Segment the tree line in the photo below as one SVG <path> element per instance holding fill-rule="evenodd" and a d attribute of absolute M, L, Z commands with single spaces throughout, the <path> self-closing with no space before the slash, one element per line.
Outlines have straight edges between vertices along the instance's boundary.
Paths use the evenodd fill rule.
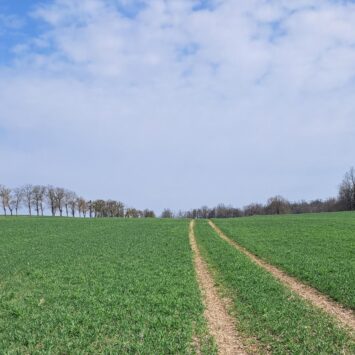
<path fill-rule="evenodd" d="M 0 184 L 0 199 L 4 215 L 18 215 L 21 208 L 25 208 L 30 216 L 34 215 L 43 216 L 46 207 L 52 216 L 90 217 L 152 218 L 156 217 L 154 211 L 149 209 L 141 210 L 134 208 L 126 207 L 123 202 L 112 200 L 87 200 L 79 196 L 75 192 L 59 187 L 28 184 L 19 188 L 12 189 Z M 205 206 L 187 211 L 180 211 L 176 213 L 168 208 L 162 211 L 160 218 L 232 218 L 245 216 L 279 214 L 348 211 L 355 211 L 355 170 L 353 166 L 345 175 L 339 187 L 338 196 L 324 200 L 317 199 L 312 201 L 291 202 L 281 196 L 276 196 L 269 198 L 266 204 L 252 203 L 241 208 L 220 204 L 212 208 Z"/>
<path fill-rule="evenodd" d="M 175 213 L 169 209 L 165 209 L 162 214 L 162 217 L 171 218 L 171 217 L 184 218 L 231 218 L 247 216 L 260 215 L 289 214 L 326 212 L 347 211 L 355 211 L 355 169 L 351 168 L 345 175 L 339 187 L 339 192 L 337 197 L 331 198 L 324 200 L 318 199 L 311 201 L 307 201 L 291 202 L 279 195 L 269 198 L 265 204 L 256 203 L 252 203 L 242 208 L 237 208 L 220 204 L 212 208 L 205 206 L 187 211 Z"/>
<path fill-rule="evenodd" d="M 154 211 L 148 209 L 142 210 L 126 207 L 122 202 L 113 200 L 88 200 L 79 196 L 74 192 L 60 187 L 36 185 L 27 184 L 21 187 L 12 189 L 0 184 L 0 199 L 4 215 L 18 215 L 21 208 L 25 209 L 29 216 L 35 215 L 43 217 L 46 207 L 52 216 L 83 217 L 113 217 L 142 218 L 155 217 Z"/>

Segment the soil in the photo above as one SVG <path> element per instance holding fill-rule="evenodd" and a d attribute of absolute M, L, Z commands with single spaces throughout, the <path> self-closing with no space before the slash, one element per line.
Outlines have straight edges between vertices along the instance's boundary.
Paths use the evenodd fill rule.
<path fill-rule="evenodd" d="M 246 354 L 246 352 L 240 337 L 237 333 L 234 319 L 229 315 L 228 311 L 231 301 L 220 297 L 214 281 L 207 267 L 200 254 L 194 235 L 194 221 L 191 221 L 190 225 L 189 234 L 190 243 L 194 254 L 194 261 L 197 278 L 202 295 L 205 308 L 204 314 L 208 324 L 208 328 L 210 333 L 214 338 L 217 345 L 219 354 Z"/>

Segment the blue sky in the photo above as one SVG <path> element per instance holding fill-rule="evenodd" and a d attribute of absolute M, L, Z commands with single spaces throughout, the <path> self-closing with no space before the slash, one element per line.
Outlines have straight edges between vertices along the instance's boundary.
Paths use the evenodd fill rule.
<path fill-rule="evenodd" d="M 16 44 L 21 43 L 38 34 L 40 30 L 40 24 L 32 19 L 30 15 L 31 11 L 36 7 L 36 2 L 28 0 L 15 0 L 11 1 L 2 1 L 0 4 L 0 59 L 0 63 L 6 64 L 10 62 L 14 57 L 12 50 Z"/>
<path fill-rule="evenodd" d="M 272 195 L 280 194 L 292 200 L 324 198 L 334 195 L 345 171 L 354 164 L 355 104 L 355 2 L 301 0 L 296 2 L 255 0 L 236 1 L 228 0 L 193 1 L 63 0 L 29 1 L 11 0 L 0 3 L 0 158 L 5 168 L 1 170 L 0 183 L 13 186 L 29 183 L 52 184 L 69 188 L 88 198 L 114 198 L 140 208 L 151 207 L 158 211 L 168 206 L 177 210 L 221 202 L 242 206 L 252 201 L 263 202 Z"/>

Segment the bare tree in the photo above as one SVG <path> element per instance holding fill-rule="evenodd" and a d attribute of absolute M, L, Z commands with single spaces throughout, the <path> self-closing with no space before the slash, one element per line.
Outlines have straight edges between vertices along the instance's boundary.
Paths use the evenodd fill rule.
<path fill-rule="evenodd" d="M 90 199 L 88 202 L 87 200 L 87 204 L 89 213 L 89 218 L 92 218 L 93 214 L 93 203 Z"/>
<path fill-rule="evenodd" d="M 38 216 L 41 214 L 43 217 L 43 212 L 44 208 L 43 206 L 44 200 L 46 193 L 46 188 L 43 186 L 39 185 L 35 185 L 32 190 L 33 194 L 33 203 L 34 203 L 37 216 Z"/>
<path fill-rule="evenodd" d="M 13 216 L 13 211 L 16 210 L 17 202 L 15 195 L 11 192 L 8 204 L 8 206 L 11 216 Z M 17 215 L 17 212 L 16 213 Z"/>
<path fill-rule="evenodd" d="M 264 214 L 264 206 L 261 204 L 257 203 L 253 203 L 244 207 L 243 210 L 244 215 L 247 216 L 259 215 Z"/>
<path fill-rule="evenodd" d="M 153 210 L 147 209 L 146 208 L 143 212 L 143 217 L 146 218 L 155 218 L 155 214 Z"/>
<path fill-rule="evenodd" d="M 32 214 L 32 209 L 33 191 L 33 186 L 30 184 L 26 184 L 28 185 L 23 186 L 23 197 L 28 209 L 29 216 L 33 215 Z"/>
<path fill-rule="evenodd" d="M 88 205 L 85 199 L 81 199 L 81 209 L 84 217 L 85 219 L 88 211 Z"/>
<path fill-rule="evenodd" d="M 130 218 L 140 218 L 142 215 L 141 211 L 138 210 L 134 208 L 127 208 L 126 212 L 125 217 Z"/>
<path fill-rule="evenodd" d="M 186 217 L 188 212 L 184 212 L 181 210 L 179 210 L 176 214 L 176 218 L 180 219 L 183 218 L 188 218 Z"/>
<path fill-rule="evenodd" d="M 56 215 L 57 205 L 57 201 L 56 197 L 55 188 L 52 186 L 47 186 L 46 191 L 47 201 L 51 211 L 52 216 L 54 216 Z"/>
<path fill-rule="evenodd" d="M 119 207 L 117 201 L 111 200 L 107 200 L 105 205 L 106 211 L 108 217 L 116 217 L 118 215 Z"/>
<path fill-rule="evenodd" d="M 39 205 L 41 213 L 41 216 L 45 215 L 44 214 L 44 205 L 46 194 L 46 188 L 45 186 L 41 186 L 41 189 L 39 201 Z"/>
<path fill-rule="evenodd" d="M 125 215 L 125 205 L 121 202 L 119 201 L 117 202 L 118 206 L 118 213 L 117 217 L 124 217 Z"/>
<path fill-rule="evenodd" d="M 161 215 L 161 218 L 173 218 L 173 216 L 174 216 L 172 211 L 171 210 L 166 208 L 167 209 L 164 209 Z"/>
<path fill-rule="evenodd" d="M 14 205 L 16 216 L 18 215 L 18 211 L 21 205 L 23 198 L 23 189 L 21 188 L 17 188 L 13 189 L 13 198 L 15 206 Z"/>
<path fill-rule="evenodd" d="M 95 200 L 93 203 L 93 208 L 95 217 L 104 217 L 105 205 L 105 201 L 100 199 L 99 200 Z"/>
<path fill-rule="evenodd" d="M 54 191 L 56 202 L 57 207 L 59 211 L 61 218 L 63 214 L 63 208 L 65 193 L 65 189 L 63 188 L 58 187 L 54 189 Z"/>
<path fill-rule="evenodd" d="M 2 185 L 0 185 L 0 197 L 5 217 L 7 214 L 7 207 L 9 207 L 9 203 L 10 199 L 11 189 L 8 188 Z"/>
<path fill-rule="evenodd" d="M 84 198 L 81 197 L 77 198 L 77 202 L 76 200 L 79 215 L 81 218 L 81 214 L 84 216 L 82 217 L 86 217 L 86 214 L 88 210 L 88 207 L 86 202 Z"/>
<path fill-rule="evenodd" d="M 78 198 L 74 192 L 62 188 L 49 185 L 48 186 L 34 185 L 28 184 L 20 188 L 16 188 L 12 191 L 0 185 L 1 192 L 0 201 L 6 216 L 9 210 L 12 216 L 15 210 L 17 216 L 22 202 L 28 210 L 28 214 L 31 216 L 34 209 L 37 216 L 44 214 L 44 202 L 46 202 L 51 212 L 52 216 L 55 216 L 58 210 L 61 217 L 64 213 L 68 216 L 76 217 L 76 210 L 80 216 L 86 217 L 89 213 L 90 218 L 94 216 L 97 217 L 129 217 L 134 218 L 151 217 L 155 217 L 154 211 L 146 209 L 145 212 L 135 208 L 125 209 L 123 202 L 112 200 L 106 200 L 86 201 L 83 197 Z"/>
<path fill-rule="evenodd" d="M 75 193 L 69 190 L 65 190 L 64 193 L 63 203 L 65 208 L 66 216 L 69 217 L 69 208 L 71 209 L 71 213 L 74 218 L 75 214 L 75 210 L 76 202 L 75 204 L 76 197 Z M 73 207 L 73 203 L 74 201 L 74 205 Z M 74 213 L 73 211 L 74 209 Z"/>
<path fill-rule="evenodd" d="M 72 217 L 75 217 L 75 215 L 77 204 L 77 197 L 75 193 L 73 192 L 71 192 L 69 198 L 68 196 L 69 201 L 68 201 L 70 208 Z"/>
<path fill-rule="evenodd" d="M 208 218 L 210 210 L 207 206 L 202 206 L 199 210 L 199 214 L 198 212 L 199 218 L 204 218 L 204 219 Z"/>
<path fill-rule="evenodd" d="M 272 214 L 284 214 L 290 212 L 290 204 L 286 199 L 281 196 L 276 196 L 268 199 L 267 205 L 266 208 L 267 213 Z"/>
<path fill-rule="evenodd" d="M 344 207 L 343 208 L 347 210 L 355 210 L 355 170 L 353 166 L 345 175 L 343 180 L 339 188 L 339 199 Z"/>
<path fill-rule="evenodd" d="M 76 201 L 77 208 L 79 217 L 81 217 L 82 209 L 82 201 L 81 197 L 78 197 Z"/>

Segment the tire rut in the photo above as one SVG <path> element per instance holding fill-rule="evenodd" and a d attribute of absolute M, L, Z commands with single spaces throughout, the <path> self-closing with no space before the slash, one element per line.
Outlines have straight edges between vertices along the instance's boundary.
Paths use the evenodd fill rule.
<path fill-rule="evenodd" d="M 232 246 L 250 258 L 255 263 L 270 273 L 283 284 L 301 297 L 320 309 L 334 317 L 339 323 L 349 329 L 352 334 L 354 334 L 355 328 L 355 316 L 353 311 L 345 308 L 341 305 L 332 300 L 327 296 L 321 293 L 315 289 L 303 283 L 297 279 L 287 274 L 281 270 L 259 258 L 233 240 L 228 237 L 211 221 L 208 221 L 210 225 L 220 237 Z"/>
<path fill-rule="evenodd" d="M 198 247 L 196 241 L 194 233 L 194 221 L 191 221 L 189 228 L 189 236 L 190 244 L 194 254 L 194 263 L 198 282 L 202 295 L 205 308 L 204 315 L 207 321 L 209 332 L 214 338 L 218 348 L 218 353 L 223 355 L 226 354 L 246 354 L 243 344 L 237 333 L 234 319 L 229 314 L 227 309 L 231 302 L 230 300 L 220 298 L 212 276 L 209 272 L 206 264 L 202 258 Z"/>

